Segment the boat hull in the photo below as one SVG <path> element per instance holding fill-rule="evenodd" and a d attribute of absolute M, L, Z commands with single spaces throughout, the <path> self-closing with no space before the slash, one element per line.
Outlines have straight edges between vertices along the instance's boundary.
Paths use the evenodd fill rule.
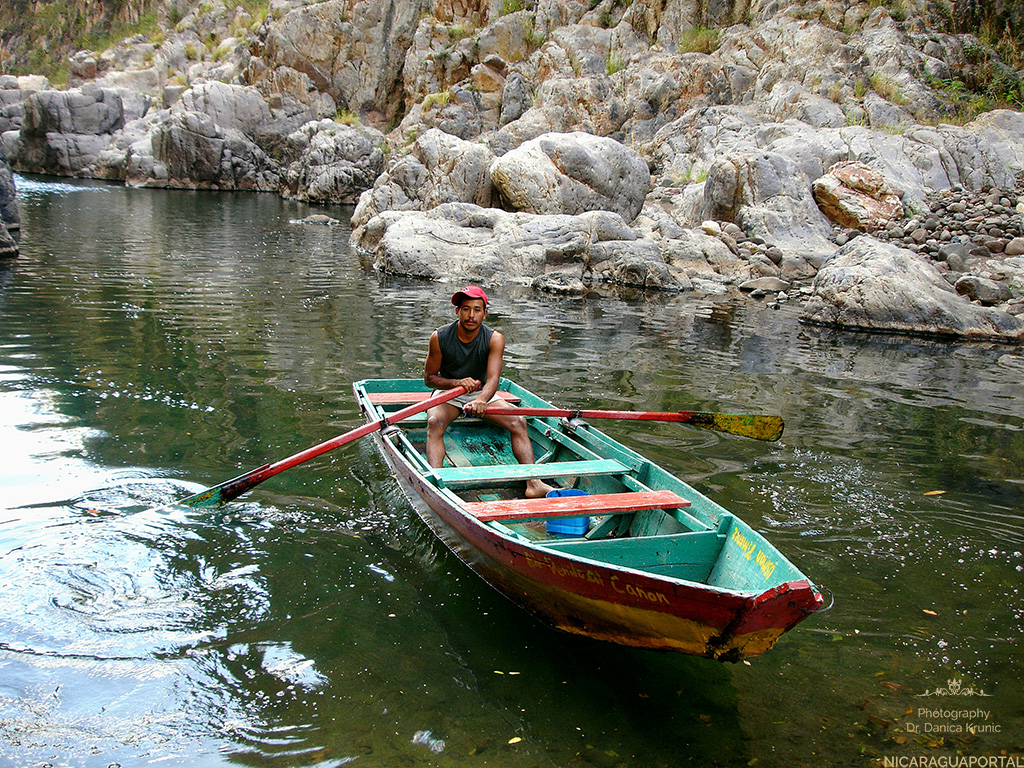
<path fill-rule="evenodd" d="M 769 651 L 783 633 L 822 606 L 822 596 L 806 578 L 787 581 L 761 592 L 726 589 L 650 573 L 618 565 L 611 565 L 510 537 L 468 514 L 463 504 L 423 475 L 421 468 L 410 463 L 394 430 L 374 435 L 376 443 L 420 517 L 452 552 L 490 585 L 545 623 L 564 631 L 627 646 L 695 655 L 733 662 Z"/>

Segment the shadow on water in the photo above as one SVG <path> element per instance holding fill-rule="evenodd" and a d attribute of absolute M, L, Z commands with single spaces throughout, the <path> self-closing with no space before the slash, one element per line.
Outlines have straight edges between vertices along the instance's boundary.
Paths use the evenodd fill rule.
<path fill-rule="evenodd" d="M 350 385 L 360 378 L 419 376 L 429 331 L 451 320 L 450 286 L 374 276 L 349 249 L 347 228 L 295 226 L 309 208 L 269 196 L 131 190 L 98 184 L 33 180 L 20 185 L 22 257 L 0 268 L 0 481 L 0 760 L 17 765 L 228 765 L 711 766 L 876 766 L 887 756 L 1016 754 L 1022 750 L 1024 692 L 1018 673 L 1022 633 L 1024 421 L 1018 385 L 1024 367 L 1017 349 L 839 334 L 798 324 L 798 310 L 689 295 L 549 298 L 518 286 L 491 286 L 493 323 L 508 338 L 507 373 L 559 406 L 621 409 L 779 413 L 788 426 L 781 442 L 768 444 L 672 424 L 607 423 L 601 427 L 706 492 L 762 532 L 805 572 L 837 595 L 834 610 L 811 618 L 750 664 L 729 665 L 609 646 L 548 630 L 488 588 L 437 542 L 415 514 L 367 440 L 276 476 L 220 513 L 154 508 L 346 431 L 358 422 Z M 949 717 L 918 713 L 924 702 L 941 712 L 973 707 L 988 714 L 963 733 Z"/>

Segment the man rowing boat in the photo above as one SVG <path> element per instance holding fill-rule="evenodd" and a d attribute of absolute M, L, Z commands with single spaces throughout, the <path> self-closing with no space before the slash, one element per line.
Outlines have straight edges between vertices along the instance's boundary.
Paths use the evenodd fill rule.
<path fill-rule="evenodd" d="M 446 454 L 443 438 L 447 426 L 462 413 L 485 418 L 509 431 L 513 454 L 521 464 L 533 464 L 534 457 L 525 419 L 519 416 L 491 416 L 485 412 L 489 405 L 506 408 L 510 405 L 497 395 L 503 364 L 505 342 L 503 334 L 483 324 L 488 312 L 488 296 L 480 287 L 470 285 L 456 292 L 450 301 L 456 308 L 457 320 L 433 332 L 430 338 L 424 372 L 424 382 L 436 391 L 464 386 L 468 393 L 428 410 L 427 458 L 431 467 L 441 467 Z M 537 478 L 527 481 L 526 497 L 531 498 L 544 496 L 553 488 Z"/>

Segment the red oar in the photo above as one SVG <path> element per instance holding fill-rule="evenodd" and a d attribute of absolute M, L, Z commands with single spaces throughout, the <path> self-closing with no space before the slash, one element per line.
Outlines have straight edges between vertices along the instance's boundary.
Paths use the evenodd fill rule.
<path fill-rule="evenodd" d="M 377 421 L 369 423 L 274 463 L 265 465 L 181 500 L 176 504 L 194 507 L 219 507 L 246 492 L 265 480 L 277 474 L 390 425 L 452 399 L 466 392 L 465 387 L 455 387 L 436 396 L 411 405 Z"/>
<path fill-rule="evenodd" d="M 687 411 L 669 412 L 620 411 L 606 410 L 573 410 L 569 409 L 528 407 L 502 408 L 487 408 L 486 414 L 495 415 L 510 415 L 564 418 L 641 420 L 688 423 L 698 427 L 707 428 L 761 440 L 774 441 L 781 437 L 784 427 L 783 421 L 779 416 L 739 415 Z"/>

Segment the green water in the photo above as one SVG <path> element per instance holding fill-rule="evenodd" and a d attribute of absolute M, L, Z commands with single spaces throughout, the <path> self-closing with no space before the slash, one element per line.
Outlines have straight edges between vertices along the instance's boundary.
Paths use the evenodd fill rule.
<path fill-rule="evenodd" d="M 314 210 L 270 196 L 156 191 L 18 177 L 23 230 L 20 259 L 0 266 L 0 765 L 25 766 L 643 766 L 867 766 L 898 758 L 1019 755 L 1024 749 L 1024 686 L 1021 682 L 1024 560 L 1022 359 L 1017 348 L 883 339 L 802 327 L 795 309 L 683 296 L 550 297 L 516 286 L 491 286 L 491 322 L 508 340 L 506 373 L 560 406 L 775 413 L 787 420 L 782 442 L 767 444 L 671 424 L 605 422 L 602 428 L 692 483 L 760 530 L 836 600 L 833 610 L 807 619 L 764 656 L 738 666 L 609 646 L 547 630 L 490 590 L 441 546 L 415 516 L 368 440 L 273 477 L 223 513 L 152 508 L 334 436 L 358 424 L 350 383 L 361 378 L 420 376 L 429 331 L 450 319 L 449 285 L 381 278 L 350 251 L 347 228 L 293 224 Z M 326 210 L 346 222 L 350 210 Z"/>

